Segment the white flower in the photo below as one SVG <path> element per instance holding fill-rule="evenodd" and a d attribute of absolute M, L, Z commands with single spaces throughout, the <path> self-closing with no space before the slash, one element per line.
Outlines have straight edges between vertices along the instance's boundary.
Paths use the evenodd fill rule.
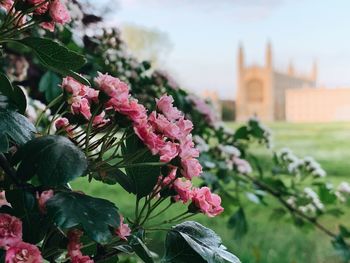
<path fill-rule="evenodd" d="M 194 134 L 193 139 L 196 144 L 196 148 L 201 152 L 205 152 L 209 151 L 209 146 L 202 137 L 198 136 L 199 135 L 195 135 Z"/>
<path fill-rule="evenodd" d="M 338 187 L 339 188 L 337 188 L 340 193 L 343 193 L 350 194 L 350 184 L 347 182 L 341 182 Z"/>
<path fill-rule="evenodd" d="M 236 157 L 239 157 L 241 154 L 240 150 L 233 146 L 229 145 L 221 145 L 221 143 L 218 147 L 222 152 L 227 154 L 232 155 Z"/>
<path fill-rule="evenodd" d="M 247 161 L 243 159 L 237 158 L 239 157 L 234 157 L 233 160 L 233 162 L 238 172 L 242 174 L 248 174 L 252 172 L 252 168 L 248 161 Z"/>

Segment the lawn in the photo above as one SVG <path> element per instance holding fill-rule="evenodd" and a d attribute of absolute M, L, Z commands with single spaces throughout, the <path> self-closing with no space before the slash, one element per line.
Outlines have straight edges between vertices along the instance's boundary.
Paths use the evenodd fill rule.
<path fill-rule="evenodd" d="M 202 216 L 197 216 L 196 220 L 213 229 L 222 236 L 224 244 L 240 258 L 242 262 L 251 263 L 307 263 L 338 262 L 336 251 L 332 248 L 329 238 L 322 233 L 308 228 L 296 228 L 289 220 L 279 221 L 270 221 L 271 207 L 275 205 L 273 200 L 268 200 L 271 206 L 267 207 L 259 206 L 249 203 L 246 212 L 249 222 L 249 233 L 240 240 L 234 239 L 232 230 L 226 228 L 227 218 L 223 217 L 209 220 Z M 329 180 L 336 184 L 344 180 L 350 180 L 350 123 L 318 124 L 296 124 L 274 123 L 269 126 L 273 132 L 274 142 L 274 149 L 289 147 L 299 156 L 312 156 L 323 165 L 328 174 Z M 107 198 L 115 202 L 125 216 L 133 214 L 132 208 L 134 204 L 133 196 L 127 196 L 118 186 L 109 186 L 98 183 L 88 184 L 84 178 L 72 182 L 73 187 L 95 196 Z M 152 248 L 156 251 L 161 250 L 162 237 L 156 237 L 156 245 Z M 325 223 L 336 230 L 334 219 L 327 218 Z M 175 206 L 170 213 L 169 217 L 178 213 L 182 206 Z M 261 149 L 256 149 L 262 158 L 266 157 Z M 235 128 L 238 124 L 228 123 L 230 127 Z M 346 224 L 344 217 L 342 221 Z"/>

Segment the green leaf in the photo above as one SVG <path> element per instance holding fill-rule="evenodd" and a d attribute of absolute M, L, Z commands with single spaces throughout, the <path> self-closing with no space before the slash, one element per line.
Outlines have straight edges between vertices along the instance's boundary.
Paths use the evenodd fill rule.
<path fill-rule="evenodd" d="M 187 221 L 172 228 L 168 233 L 166 239 L 166 251 L 162 262 L 180 263 L 193 262 L 200 263 L 205 262 L 212 263 L 227 262 L 238 263 L 240 262 L 238 258 L 226 250 L 226 247 L 223 246 L 221 242 L 221 238 L 213 231 L 196 222 L 191 221 Z"/>
<path fill-rule="evenodd" d="M 36 130 L 32 123 L 28 119 L 22 115 L 14 111 L 9 110 L 0 108 L 0 129 L 1 133 L 6 135 L 8 139 L 18 145 L 22 145 L 33 138 Z"/>
<path fill-rule="evenodd" d="M 135 192 L 135 190 L 133 187 L 133 182 L 129 176 L 128 176 L 121 170 L 119 168 L 110 166 L 110 168 L 108 168 L 108 171 L 99 173 L 98 175 L 94 177 L 97 180 L 101 181 L 106 184 L 113 185 L 117 183 L 121 185 L 126 191 L 130 193 Z"/>
<path fill-rule="evenodd" d="M 134 235 L 132 235 L 129 243 L 137 255 L 146 263 L 153 263 L 154 261 L 152 257 L 151 253 L 147 247 L 140 238 Z"/>
<path fill-rule="evenodd" d="M 26 97 L 23 91 L 20 87 L 17 86 L 13 87 L 10 81 L 5 74 L 1 73 L 0 74 L 0 93 L 6 97 L 8 103 L 12 103 L 18 109 L 21 114 L 24 114 L 26 109 L 27 103 Z"/>
<path fill-rule="evenodd" d="M 0 153 L 4 153 L 8 152 L 9 147 L 9 143 L 6 135 L 2 133 L 0 133 Z"/>
<path fill-rule="evenodd" d="M 61 78 L 55 73 L 51 71 L 47 71 L 41 78 L 39 84 L 39 89 L 40 91 L 45 93 L 45 95 L 46 101 L 50 102 L 62 93 L 62 89 L 58 86 L 61 82 Z"/>
<path fill-rule="evenodd" d="M 337 198 L 337 197 L 333 191 L 332 190 L 332 189 L 327 187 L 327 185 L 323 184 L 322 183 L 319 187 L 319 196 L 322 203 L 327 204 L 334 204 L 336 202 Z"/>
<path fill-rule="evenodd" d="M 64 76 L 69 75 L 86 85 L 90 85 L 89 81 L 75 73 L 74 71 L 82 67 L 86 63 L 86 59 L 81 55 L 75 52 L 68 49 L 62 45 L 49 39 L 45 38 L 28 37 L 20 40 L 15 41 L 19 43 L 31 48 L 38 58 L 42 65 Z"/>
<path fill-rule="evenodd" d="M 229 218 L 228 225 L 229 228 L 234 228 L 235 232 L 234 233 L 234 237 L 237 239 L 241 238 L 243 236 L 247 233 L 248 229 L 248 225 L 244 211 L 241 207 Z"/>
<path fill-rule="evenodd" d="M 157 183 L 160 172 L 160 165 L 138 165 L 136 164 L 149 163 L 159 163 L 159 156 L 153 155 L 151 153 L 140 140 L 135 134 L 126 139 L 126 147 L 123 147 L 126 174 L 130 177 L 132 184 L 132 192 L 138 196 L 139 199 L 151 193 Z M 134 166 L 127 166 L 132 165 Z"/>
<path fill-rule="evenodd" d="M 81 55 L 75 52 L 71 51 L 62 45 L 49 39 L 45 38 L 28 37 L 18 41 L 22 44 L 32 49 L 42 63 L 50 67 L 67 70 L 76 70 L 82 67 L 86 62 L 85 58 Z"/>
<path fill-rule="evenodd" d="M 14 157 L 14 162 L 16 163 L 21 162 L 16 173 L 20 179 L 24 181 L 28 180 L 36 174 L 41 184 L 48 186 L 52 186 L 63 185 L 76 178 L 83 175 L 87 167 L 87 159 L 83 152 L 68 139 L 62 136 L 49 135 L 33 139 L 20 148 Z"/>
<path fill-rule="evenodd" d="M 66 229 L 81 226 L 86 234 L 92 239 L 97 242 L 103 244 L 107 243 L 112 237 L 112 236 L 110 227 L 114 229 L 120 226 L 120 218 L 117 207 L 110 201 L 74 192 L 61 192 L 56 194 L 46 202 L 46 206 L 48 214 L 54 221 L 57 226 Z"/>

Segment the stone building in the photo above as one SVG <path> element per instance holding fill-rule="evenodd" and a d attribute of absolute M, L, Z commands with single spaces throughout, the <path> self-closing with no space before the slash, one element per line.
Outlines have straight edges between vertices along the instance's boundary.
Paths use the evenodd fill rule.
<path fill-rule="evenodd" d="M 350 88 L 304 88 L 300 89 L 292 89 L 286 91 L 286 121 L 291 122 L 327 122 L 350 121 Z"/>
<path fill-rule="evenodd" d="M 273 60 L 273 54 L 271 45 L 269 42 L 266 47 L 265 60 L 265 65 L 261 66 L 257 65 L 246 65 L 244 51 L 242 46 L 239 47 L 237 62 L 237 77 L 238 81 L 237 85 L 236 108 L 236 119 L 239 121 L 245 121 L 251 117 L 256 116 L 261 120 L 266 122 L 277 121 L 282 121 L 286 120 L 286 90 L 292 90 L 301 89 L 306 87 L 311 88 L 316 88 L 317 68 L 315 62 L 310 73 L 304 75 L 296 74 L 291 63 L 287 72 L 281 72 L 274 67 Z"/>

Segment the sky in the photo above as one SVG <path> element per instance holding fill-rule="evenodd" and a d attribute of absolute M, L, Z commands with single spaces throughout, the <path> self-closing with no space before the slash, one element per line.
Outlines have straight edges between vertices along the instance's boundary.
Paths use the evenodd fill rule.
<path fill-rule="evenodd" d="M 313 61 L 317 60 L 319 72 L 318 85 L 332 87 L 345 86 L 350 87 L 350 0 L 233 0 L 115 0 L 112 5 L 115 10 L 110 15 L 110 22 L 117 25 L 124 24 L 133 24 L 165 32 L 173 45 L 170 52 L 164 59 L 163 67 L 167 69 L 182 86 L 199 94 L 205 90 L 216 90 L 221 98 L 234 99 L 236 91 L 236 64 L 237 50 L 240 43 L 244 46 L 247 64 L 263 64 L 266 42 L 271 41 L 273 50 L 273 60 L 275 67 L 282 71 L 287 69 L 290 60 L 296 71 L 302 73 L 310 73 Z"/>

